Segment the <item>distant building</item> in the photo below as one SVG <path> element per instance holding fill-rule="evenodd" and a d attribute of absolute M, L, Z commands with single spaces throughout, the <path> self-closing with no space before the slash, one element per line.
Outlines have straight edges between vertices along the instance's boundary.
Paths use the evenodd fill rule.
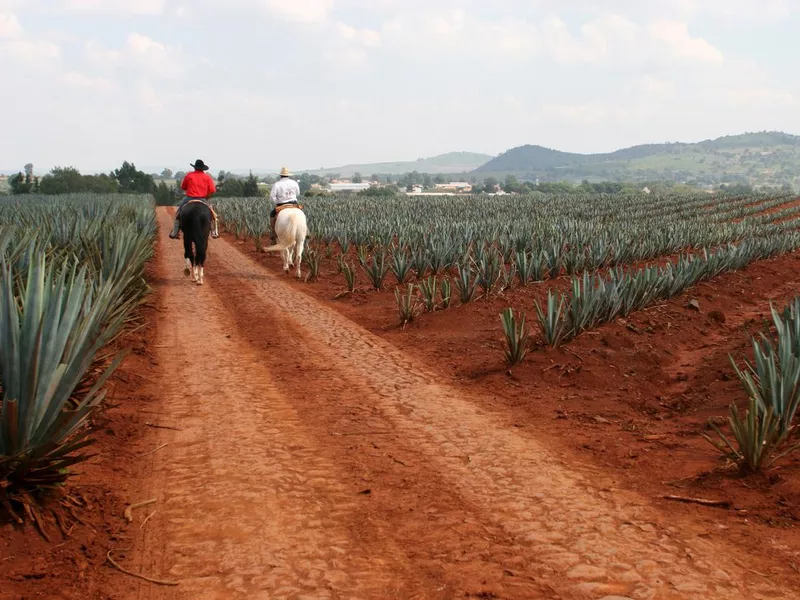
<path fill-rule="evenodd" d="M 423 191 L 423 186 L 418 184 L 414 184 L 411 188 L 411 192 L 409 193 L 417 194 L 421 194 Z"/>
<path fill-rule="evenodd" d="M 357 192 L 365 190 L 370 188 L 371 184 L 367 182 L 363 183 L 354 183 L 351 182 L 347 183 L 330 183 L 330 191 L 335 193 L 336 192 Z"/>
<path fill-rule="evenodd" d="M 465 182 L 450 182 L 452 183 L 436 184 L 435 185 L 436 190 L 440 192 L 456 192 L 467 193 L 472 190 L 472 184 Z"/>
<path fill-rule="evenodd" d="M 641 190 L 646 194 L 650 194 L 651 192 L 651 190 L 647 187 L 645 187 Z"/>

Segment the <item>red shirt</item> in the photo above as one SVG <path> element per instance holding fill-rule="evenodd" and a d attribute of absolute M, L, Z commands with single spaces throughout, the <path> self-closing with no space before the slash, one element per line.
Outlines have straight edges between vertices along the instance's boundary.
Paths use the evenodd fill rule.
<path fill-rule="evenodd" d="M 212 178 L 207 173 L 200 171 L 193 171 L 186 175 L 181 185 L 181 189 L 185 191 L 188 198 L 207 198 L 212 194 L 216 192 L 216 187 Z"/>

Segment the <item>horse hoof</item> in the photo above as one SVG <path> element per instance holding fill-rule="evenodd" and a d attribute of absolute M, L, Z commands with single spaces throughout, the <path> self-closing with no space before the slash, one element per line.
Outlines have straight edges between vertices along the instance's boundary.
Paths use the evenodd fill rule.
<path fill-rule="evenodd" d="M 191 274 L 191 270 L 189 268 L 185 268 L 183 272 L 186 277 L 187 275 L 187 277 Z"/>

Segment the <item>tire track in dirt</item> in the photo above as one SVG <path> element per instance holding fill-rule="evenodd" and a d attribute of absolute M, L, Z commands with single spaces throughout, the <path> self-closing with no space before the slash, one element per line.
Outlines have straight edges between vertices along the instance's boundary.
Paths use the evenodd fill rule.
<path fill-rule="evenodd" d="M 164 316 L 155 348 L 159 363 L 158 387 L 151 391 L 161 399 L 157 425 L 179 429 L 162 431 L 159 443 L 170 444 L 150 458 L 153 470 L 141 493 L 142 499 L 157 498 L 157 504 L 140 512 L 158 511 L 143 530 L 136 555 L 138 570 L 160 578 L 180 580 L 178 588 L 163 588 L 141 583 L 137 599 L 338 598 L 341 589 L 357 597 L 373 598 L 412 597 L 414 592 L 433 598 L 430 579 L 418 579 L 412 591 L 403 556 L 369 523 L 358 519 L 364 499 L 346 486 L 337 466 L 317 451 L 318 441 L 310 437 L 291 405 L 270 380 L 268 358 L 239 340 L 225 307 L 208 288 L 191 285 L 181 274 L 181 249 L 164 241 L 171 219 L 161 211 L 161 243 L 158 257 Z"/>
<path fill-rule="evenodd" d="M 779 588 L 738 566 L 734 548 L 692 537 L 692 533 L 663 522 L 648 503 L 635 495 L 608 488 L 602 477 L 587 467 L 568 465 L 533 439 L 506 427 L 465 398 L 463 391 L 436 384 L 436 377 L 388 344 L 274 276 L 236 251 L 230 244 L 221 240 L 215 248 L 213 268 L 208 269 L 209 281 L 217 281 L 215 289 L 250 322 L 260 313 L 275 331 L 277 353 L 286 359 L 281 369 L 285 385 L 295 385 L 299 378 L 290 371 L 300 366 L 305 377 L 316 370 L 327 371 L 334 382 L 317 402 L 342 403 L 370 412 L 375 423 L 389 426 L 398 436 L 388 439 L 383 450 L 403 452 L 411 448 L 413 463 L 425 463 L 442 480 L 442 491 L 453 490 L 486 528 L 498 527 L 519 544 L 522 571 L 551 587 L 561 597 L 692 598 L 796 598 L 792 590 Z M 507 597 L 532 597 L 512 594 L 505 590 Z M 295 407 L 305 400 L 294 397 Z"/>

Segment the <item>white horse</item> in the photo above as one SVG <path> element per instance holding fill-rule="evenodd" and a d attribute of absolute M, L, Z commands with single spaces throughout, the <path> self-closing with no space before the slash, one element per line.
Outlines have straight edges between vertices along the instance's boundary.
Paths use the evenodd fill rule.
<path fill-rule="evenodd" d="M 301 264 L 307 232 L 307 223 L 305 215 L 301 208 L 287 207 L 280 210 L 276 218 L 275 229 L 277 244 L 264 248 L 263 252 L 281 251 L 283 259 L 283 271 L 288 274 L 290 267 L 295 267 L 297 279 L 301 278 Z M 291 256 L 294 251 L 294 257 Z"/>

